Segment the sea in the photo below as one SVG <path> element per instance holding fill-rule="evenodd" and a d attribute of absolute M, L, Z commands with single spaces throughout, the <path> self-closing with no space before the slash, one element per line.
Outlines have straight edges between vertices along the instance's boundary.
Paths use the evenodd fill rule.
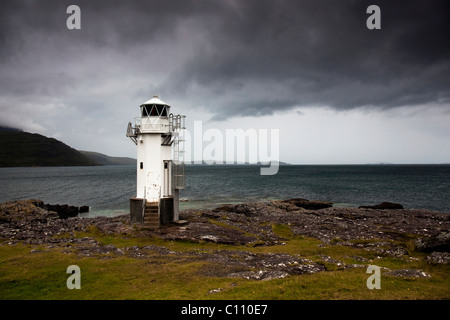
<path fill-rule="evenodd" d="M 186 188 L 180 191 L 180 209 L 210 209 L 226 204 L 294 198 L 300 198 L 333 202 L 333 207 L 353 207 L 376 204 L 386 201 L 400 203 L 406 208 L 418 208 L 450 213 L 450 165 L 281 165 L 276 175 L 260 175 L 260 165 L 186 165 Z M 50 204 L 87 205 L 91 210 L 81 216 L 114 216 L 129 213 L 129 199 L 136 195 L 136 165 L 119 165 L 113 166 L 67 167 L 28 167 L 0 168 L 0 202 L 22 199 L 38 199 Z"/>

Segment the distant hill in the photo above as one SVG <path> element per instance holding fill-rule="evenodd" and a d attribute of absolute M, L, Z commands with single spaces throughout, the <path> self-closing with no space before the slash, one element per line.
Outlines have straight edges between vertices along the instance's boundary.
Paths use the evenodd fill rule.
<path fill-rule="evenodd" d="M 4 126 L 0 126 L 0 132 L 23 132 L 22 130 L 15 128 L 8 127 Z"/>
<path fill-rule="evenodd" d="M 39 134 L 33 134 L 10 128 L 0 127 L 0 167 L 14 167 L 37 166 L 91 166 L 100 164 L 58 140 L 46 137 Z"/>
<path fill-rule="evenodd" d="M 78 150 L 79 152 L 94 161 L 102 165 L 132 165 L 136 164 L 136 159 L 124 157 L 113 157 L 100 153 L 88 151 Z"/>

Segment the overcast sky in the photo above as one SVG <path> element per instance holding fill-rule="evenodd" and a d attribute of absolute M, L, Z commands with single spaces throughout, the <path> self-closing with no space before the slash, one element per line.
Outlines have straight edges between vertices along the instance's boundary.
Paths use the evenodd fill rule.
<path fill-rule="evenodd" d="M 12 0 L 0 4 L 0 124 L 56 138 L 77 149 L 102 152 L 109 155 L 135 157 L 136 147 L 125 135 L 127 123 L 139 115 L 139 106 L 155 94 L 172 106 L 172 113 L 187 115 L 188 130 L 192 131 L 194 121 L 203 121 L 203 129 L 280 129 L 280 160 L 298 164 L 369 163 L 383 162 L 402 163 L 450 163 L 450 41 L 447 33 L 450 28 L 450 1 L 374 1 L 355 0 L 347 1 L 214 0 L 114 1 L 52 1 Z M 70 30 L 66 27 L 67 7 L 76 3 L 81 9 L 81 30 Z M 381 10 L 381 30 L 369 30 L 366 26 L 367 6 L 377 4 Z"/>

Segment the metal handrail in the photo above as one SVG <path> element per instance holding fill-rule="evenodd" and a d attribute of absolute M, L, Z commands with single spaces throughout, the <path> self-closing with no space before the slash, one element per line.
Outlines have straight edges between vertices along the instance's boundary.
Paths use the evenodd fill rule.
<path fill-rule="evenodd" d="M 139 131 L 140 132 L 149 132 L 153 131 L 158 132 L 162 131 L 165 132 L 169 132 L 170 128 L 170 124 L 168 125 L 169 124 L 160 123 L 161 119 L 162 118 L 144 118 L 146 119 L 145 123 L 142 122 L 142 118 L 140 117 L 136 117 L 135 120 L 135 124 Z"/>
<path fill-rule="evenodd" d="M 146 186 L 144 186 L 144 197 L 142 203 L 142 220 L 143 222 L 145 217 L 145 213 L 146 197 Z"/>

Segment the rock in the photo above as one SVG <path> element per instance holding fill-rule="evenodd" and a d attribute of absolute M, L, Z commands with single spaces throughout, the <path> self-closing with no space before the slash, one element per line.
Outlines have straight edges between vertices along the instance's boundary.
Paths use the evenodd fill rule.
<path fill-rule="evenodd" d="M 220 211 L 228 212 L 232 212 L 233 206 L 234 205 L 230 205 L 224 204 L 225 205 L 221 205 L 221 206 L 216 208 L 211 211 L 214 212 L 222 212 Z"/>
<path fill-rule="evenodd" d="M 190 223 L 182 227 L 173 225 L 149 231 L 132 228 L 129 223 L 129 216 L 61 219 L 58 213 L 44 209 L 44 204 L 38 200 L 26 200 L 12 201 L 0 204 L 0 238 L 5 239 L 5 243 L 49 244 L 59 246 L 91 256 L 121 254 L 131 255 L 141 258 L 149 257 L 149 249 L 154 252 L 155 248 L 139 248 L 135 250 L 103 246 L 92 238 L 77 238 L 76 233 L 93 231 L 103 234 L 127 234 L 146 237 L 156 237 L 167 240 L 193 241 L 199 243 L 207 241 L 220 244 L 248 246 L 262 245 L 267 246 L 278 245 L 285 241 L 284 236 L 304 236 L 319 239 L 328 244 L 350 246 L 367 250 L 373 250 L 381 256 L 389 255 L 404 259 L 408 253 L 403 246 L 398 244 L 420 236 L 416 247 L 424 251 L 437 252 L 430 255 L 426 260 L 430 263 L 448 263 L 448 254 L 440 254 L 440 250 L 448 250 L 450 223 L 449 214 L 418 209 L 386 210 L 376 212 L 355 208 L 331 207 L 320 210 L 299 208 L 296 204 L 309 202 L 308 200 L 291 199 L 283 200 L 235 205 L 228 205 L 225 210 L 206 210 L 186 209 L 179 214 Z M 246 275 L 252 278 L 266 279 L 287 274 L 304 274 L 325 271 L 324 262 L 335 264 L 339 267 L 346 267 L 344 263 L 324 255 L 317 259 L 322 263 L 307 260 L 299 256 L 278 253 L 262 254 L 253 254 L 247 251 L 224 250 L 211 252 L 188 253 L 196 258 L 210 261 L 223 267 L 215 269 L 219 276 L 225 276 L 234 272 L 252 272 Z M 361 257 L 352 256 L 359 261 L 368 261 Z"/>
<path fill-rule="evenodd" d="M 408 254 L 408 251 L 402 247 L 398 246 L 394 246 L 392 247 L 387 249 L 383 248 L 366 248 L 366 250 L 372 250 L 380 254 L 399 258 Z M 390 244 L 388 243 L 387 243 L 388 245 Z"/>
<path fill-rule="evenodd" d="M 320 256 L 323 261 L 327 263 L 334 264 L 338 267 L 340 267 L 344 266 L 344 263 L 338 260 L 336 260 L 332 258 L 329 256 L 321 254 Z"/>
<path fill-rule="evenodd" d="M 384 275 L 397 277 L 414 278 L 429 278 L 432 276 L 431 275 L 425 272 L 420 270 L 406 269 L 399 269 L 401 270 L 396 270 L 385 273 L 384 274 Z"/>
<path fill-rule="evenodd" d="M 450 262 L 450 253 L 444 252 L 433 252 L 432 254 L 426 257 L 426 261 L 433 264 L 449 264 Z"/>
<path fill-rule="evenodd" d="M 199 239 L 212 242 L 217 243 L 218 243 L 219 238 L 213 235 L 204 235 L 199 237 L 201 238 Z"/>
<path fill-rule="evenodd" d="M 209 291 L 209 294 L 217 293 L 223 291 L 223 289 L 221 288 L 216 288 L 218 289 L 213 289 Z"/>
<path fill-rule="evenodd" d="M 388 202 L 383 202 L 377 205 L 367 206 L 361 206 L 358 208 L 371 209 L 404 209 L 404 207 L 400 204 Z"/>
<path fill-rule="evenodd" d="M 312 264 L 308 264 L 294 265 L 289 268 L 289 273 L 292 274 L 311 274 L 324 271 L 326 270 L 325 266 L 315 263 L 310 263 Z"/>
<path fill-rule="evenodd" d="M 345 265 L 345 269 L 354 268 L 367 268 L 368 266 L 369 265 L 355 264 L 351 264 L 349 265 Z"/>
<path fill-rule="evenodd" d="M 244 203 L 245 204 L 241 204 L 235 205 L 236 206 L 230 208 L 230 211 L 233 212 L 240 214 L 244 214 L 246 216 L 250 216 L 254 215 L 258 213 L 257 204 L 249 203 L 248 204 Z"/>
<path fill-rule="evenodd" d="M 358 261 L 365 262 L 369 262 L 370 260 L 366 258 L 359 256 L 344 256 L 347 258 L 351 258 Z"/>
<path fill-rule="evenodd" d="M 218 209 L 217 210 L 213 210 L 210 212 L 202 212 L 201 216 L 204 217 L 214 219 L 219 219 L 221 217 L 220 212 Z"/>
<path fill-rule="evenodd" d="M 424 252 L 431 252 L 435 251 L 444 252 L 450 252 L 450 232 L 444 231 L 435 236 L 433 236 L 426 238 L 422 238 L 418 239 L 414 242 L 416 250 Z"/>
<path fill-rule="evenodd" d="M 416 209 L 392 210 L 388 209 L 374 213 L 364 209 L 339 207 L 332 207 L 319 210 L 304 209 L 283 200 L 276 200 L 265 203 L 252 203 L 237 205 L 228 205 L 217 210 L 202 210 L 200 215 L 198 210 L 192 209 L 183 210 L 182 217 L 191 223 L 185 231 L 178 228 L 156 230 L 152 232 L 167 239 L 181 239 L 193 241 L 201 241 L 200 236 L 211 235 L 218 237 L 218 243 L 237 243 L 250 245 L 256 241 L 263 245 L 271 245 L 283 241 L 283 237 L 276 233 L 273 228 L 274 225 L 283 225 L 295 236 L 306 236 L 318 239 L 325 243 L 332 244 L 334 239 L 339 239 L 339 244 L 364 248 L 374 247 L 374 242 L 381 254 L 401 257 L 409 253 L 390 240 L 403 242 L 412 235 L 423 237 L 434 235 L 437 230 L 446 231 L 450 230 L 450 214 Z M 350 240 L 370 240 L 355 242 Z"/>
<path fill-rule="evenodd" d="M 292 199 L 285 200 L 281 201 L 283 202 L 295 205 L 295 206 L 310 210 L 318 210 L 320 209 L 332 207 L 332 202 L 316 201 L 311 201 L 306 199 L 298 198 L 294 198 Z"/>
<path fill-rule="evenodd" d="M 43 204 L 41 200 L 41 202 L 39 205 L 41 208 L 58 213 L 59 217 L 62 219 L 66 219 L 70 217 L 77 217 L 79 213 L 82 213 L 89 212 L 89 206 L 84 205 L 79 208 L 78 207 L 65 204 L 64 205 L 56 204 Z"/>
<path fill-rule="evenodd" d="M 238 277 L 251 280 L 268 280 L 285 278 L 288 274 L 288 273 L 281 271 L 272 271 L 260 270 L 258 271 L 244 271 L 232 273 L 227 276 L 230 277 Z"/>
<path fill-rule="evenodd" d="M 62 205 L 56 204 L 57 205 L 48 204 L 44 204 L 43 207 L 44 209 L 58 213 L 59 217 L 62 219 L 66 219 L 69 217 L 74 217 L 78 216 L 79 211 L 78 207 L 72 206 L 70 206 L 66 204 Z"/>
<path fill-rule="evenodd" d="M 0 204 L 0 238 L 7 239 L 13 242 L 22 241 L 29 244 L 52 244 L 85 243 L 87 240 L 89 245 L 98 245 L 90 242 L 93 239 L 76 238 L 73 231 L 86 231 L 87 227 L 94 226 L 104 233 L 121 233 L 126 232 L 130 227 L 123 224 L 123 221 L 128 221 L 129 217 L 125 216 L 102 219 L 102 217 L 92 218 L 86 218 L 60 219 L 60 217 L 68 217 L 68 215 L 78 213 L 78 207 L 65 206 L 53 207 L 54 209 L 65 210 L 61 215 L 56 212 L 44 209 L 45 206 L 42 201 L 36 200 L 18 200 L 16 201 L 11 201 Z M 118 251 L 113 248 L 104 247 L 113 252 Z M 57 237 L 61 235 L 69 235 L 62 237 Z"/>

